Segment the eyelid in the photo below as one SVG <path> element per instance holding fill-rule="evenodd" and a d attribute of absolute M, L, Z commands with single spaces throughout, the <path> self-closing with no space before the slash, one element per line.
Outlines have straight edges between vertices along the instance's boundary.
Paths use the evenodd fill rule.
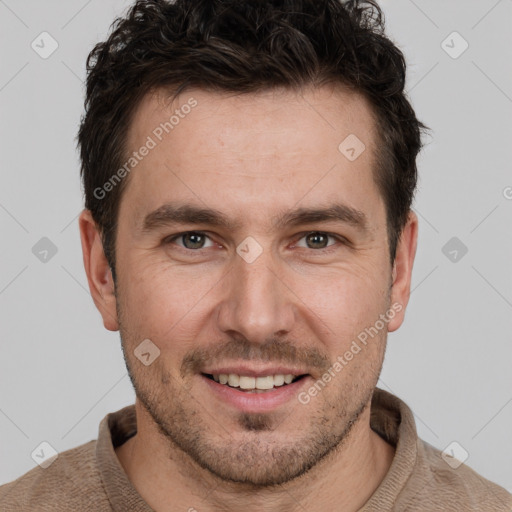
<path fill-rule="evenodd" d="M 343 244 L 349 243 L 340 235 L 339 235 L 325 231 L 315 230 L 311 230 L 297 234 L 297 242 L 301 240 L 305 237 L 309 235 L 318 233 L 324 235 L 325 235 L 329 238 L 334 238 L 339 242 Z M 317 250 L 313 249 L 310 249 L 314 252 L 319 252 L 332 250 L 330 249 L 337 244 L 331 244 L 323 248 Z M 300 248 L 309 249 L 307 247 L 302 247 Z"/>
<path fill-rule="evenodd" d="M 296 234 L 294 245 L 295 244 L 308 235 L 315 233 L 319 233 L 335 239 L 343 245 L 350 245 L 350 242 L 345 238 L 343 236 L 325 231 L 317 230 L 310 230 Z M 185 235 L 192 233 L 202 235 L 209 239 L 213 243 L 212 237 L 208 235 L 208 232 L 197 230 L 190 230 L 171 235 L 163 239 L 163 243 L 168 244 Z M 331 244 L 324 248 L 316 249 L 310 249 L 311 252 L 321 253 L 330 252 L 336 244 Z M 197 249 L 189 249 L 178 245 L 182 249 L 190 253 L 196 252 L 199 253 L 204 247 Z M 306 247 L 299 247 L 302 249 L 309 249 Z"/>
<path fill-rule="evenodd" d="M 164 244 L 168 244 L 175 241 L 175 240 L 180 238 L 187 234 L 191 234 L 192 233 L 201 235 L 209 239 L 213 242 L 211 238 L 207 233 L 207 232 L 195 230 L 189 230 L 191 231 L 186 231 L 173 235 L 164 238 L 163 242 Z M 187 249 L 186 247 L 178 246 L 179 247 L 184 250 L 188 252 L 198 252 L 203 249 L 204 249 L 204 247 L 195 250 L 193 249 Z"/>

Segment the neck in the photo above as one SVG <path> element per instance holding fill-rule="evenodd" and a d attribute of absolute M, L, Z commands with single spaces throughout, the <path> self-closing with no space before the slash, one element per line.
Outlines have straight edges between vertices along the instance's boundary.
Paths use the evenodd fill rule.
<path fill-rule="evenodd" d="M 137 400 L 136 409 L 138 430 L 136 435 L 116 449 L 116 453 L 128 477 L 141 496 L 155 511 L 164 512 L 180 509 L 205 512 L 223 511 L 268 512 L 297 510 L 298 504 L 305 510 L 313 512 L 328 510 L 343 510 L 347 512 L 359 510 L 375 491 L 388 471 L 393 459 L 395 449 L 370 428 L 370 402 L 352 428 L 349 435 L 340 446 L 302 476 L 282 485 L 271 488 L 255 489 L 249 486 L 224 481 L 199 466 L 175 446 L 169 446 L 169 442 L 159 434 L 148 413 Z"/>

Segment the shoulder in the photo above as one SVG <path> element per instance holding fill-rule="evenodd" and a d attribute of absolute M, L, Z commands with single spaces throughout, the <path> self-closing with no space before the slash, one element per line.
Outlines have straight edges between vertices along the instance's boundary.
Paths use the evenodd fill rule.
<path fill-rule="evenodd" d="M 54 512 L 74 510 L 78 511 L 82 510 L 111 511 L 96 464 L 96 441 L 94 440 L 61 453 L 48 467 L 44 468 L 37 466 L 15 480 L 0 486 L 0 511 L 5 512 L 20 512 L 37 510 L 43 512 L 50 511 Z"/>
<path fill-rule="evenodd" d="M 408 505 L 413 510 L 474 511 L 510 512 L 512 508 L 512 495 L 502 487 L 481 476 L 470 467 L 451 458 L 443 458 L 442 452 L 422 439 L 417 439 L 417 446 L 418 450 L 416 464 L 407 484 L 403 503 Z"/>

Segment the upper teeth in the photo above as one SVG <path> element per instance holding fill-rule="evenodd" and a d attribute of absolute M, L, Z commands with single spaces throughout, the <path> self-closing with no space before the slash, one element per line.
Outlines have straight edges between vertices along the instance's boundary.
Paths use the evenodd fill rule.
<path fill-rule="evenodd" d="M 239 387 L 242 389 L 258 389 L 262 390 L 271 389 L 275 386 L 277 387 L 292 383 L 294 375 L 290 374 L 281 374 L 258 377 L 245 376 L 236 374 L 214 374 L 212 379 L 222 384 L 227 384 L 232 387 Z"/>

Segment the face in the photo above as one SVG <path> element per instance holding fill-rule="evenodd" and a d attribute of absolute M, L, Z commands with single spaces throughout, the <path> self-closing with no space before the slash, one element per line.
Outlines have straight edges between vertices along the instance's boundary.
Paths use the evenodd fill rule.
<path fill-rule="evenodd" d="M 324 87 L 304 92 L 276 91 L 237 96 L 190 89 L 169 105 L 162 93 L 146 96 L 135 113 L 127 141 L 131 150 L 152 146 L 133 168 L 121 200 L 116 245 L 116 292 L 111 301 L 96 299 L 107 329 L 120 330 L 126 362 L 139 401 L 157 427 L 164 446 L 181 453 L 223 480 L 264 486 L 284 483 L 304 473 L 346 440 L 369 403 L 382 366 L 387 332 L 397 329 L 403 319 L 410 273 L 411 245 L 397 252 L 398 278 L 390 263 L 384 202 L 373 180 L 375 137 L 371 109 L 362 97 L 342 90 Z M 350 145 L 355 151 L 338 146 L 353 133 L 366 147 Z M 283 375 L 293 375 L 293 383 L 283 385 Z"/>

